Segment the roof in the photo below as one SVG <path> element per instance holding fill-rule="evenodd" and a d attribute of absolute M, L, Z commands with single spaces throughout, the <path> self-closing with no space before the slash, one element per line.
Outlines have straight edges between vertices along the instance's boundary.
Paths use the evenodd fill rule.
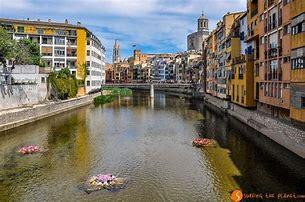
<path fill-rule="evenodd" d="M 0 18 L 0 24 L 2 23 L 13 24 L 30 25 L 45 26 L 49 26 L 65 28 L 83 29 L 84 29 L 96 37 L 97 41 L 101 44 L 102 48 L 105 49 L 100 40 L 88 29 L 80 24 L 80 22 L 79 21 L 77 25 L 70 24 L 66 19 L 66 22 L 63 23 L 53 22 L 51 20 L 47 21 L 35 20 L 28 20 L 30 19 L 24 20 L 16 19 Z"/>
<path fill-rule="evenodd" d="M 72 28 L 81 28 L 86 29 L 86 28 L 80 25 L 75 25 L 68 23 L 61 23 L 49 21 L 45 21 L 35 20 L 37 21 L 31 20 L 24 20 L 14 19 L 0 18 L 0 23 L 18 24 L 32 25 L 49 26 L 59 27 Z"/>

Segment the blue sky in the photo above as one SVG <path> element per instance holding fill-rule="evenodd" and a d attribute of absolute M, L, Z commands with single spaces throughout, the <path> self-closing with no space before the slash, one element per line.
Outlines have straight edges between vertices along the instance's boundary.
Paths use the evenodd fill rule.
<path fill-rule="evenodd" d="M 246 0 L 0 0 L 0 17 L 22 19 L 29 18 L 33 20 L 39 19 L 44 20 L 50 19 L 57 22 L 64 22 L 65 18 L 71 23 L 75 24 L 79 21 L 98 36 L 104 44 L 107 50 L 106 55 L 107 61 L 111 62 L 113 44 L 115 39 L 119 39 L 121 44 L 122 51 L 122 57 L 126 57 L 132 55 L 133 48 L 132 45 L 135 44 L 146 53 L 168 53 L 182 51 L 186 49 L 186 35 L 196 30 L 197 19 L 203 10 L 210 21 L 210 27 L 214 28 L 216 23 L 225 13 L 229 12 L 246 10 Z"/>

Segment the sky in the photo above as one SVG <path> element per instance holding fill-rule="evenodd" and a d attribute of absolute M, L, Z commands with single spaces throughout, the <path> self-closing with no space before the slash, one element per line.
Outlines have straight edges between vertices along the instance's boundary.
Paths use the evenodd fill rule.
<path fill-rule="evenodd" d="M 0 18 L 28 19 L 35 20 L 39 19 L 47 21 L 49 19 L 55 22 L 64 22 L 66 18 L 70 23 L 75 24 L 79 21 L 96 35 L 102 42 L 106 48 L 106 62 L 112 62 L 112 51 L 115 39 L 119 39 L 121 46 L 121 56 L 123 58 L 133 55 L 133 44 L 137 44 L 136 48 L 141 50 L 145 53 L 173 53 L 186 50 L 186 36 L 197 30 L 197 18 L 203 13 L 210 21 L 210 27 L 212 30 L 226 12 L 242 11 L 246 10 L 246 0 L 0 0 Z"/>

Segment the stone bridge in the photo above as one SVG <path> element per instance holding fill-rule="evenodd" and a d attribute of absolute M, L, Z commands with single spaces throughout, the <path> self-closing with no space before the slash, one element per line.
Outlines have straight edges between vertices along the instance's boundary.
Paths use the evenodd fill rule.
<path fill-rule="evenodd" d="M 202 89 L 202 85 L 196 84 L 180 84 L 176 83 L 172 84 L 166 83 L 108 83 L 101 86 L 104 87 L 124 87 L 135 90 L 150 90 L 152 85 L 153 85 L 154 89 L 158 91 L 170 92 L 172 93 L 185 94 L 195 96 L 199 96 L 199 97 L 203 96 Z"/>

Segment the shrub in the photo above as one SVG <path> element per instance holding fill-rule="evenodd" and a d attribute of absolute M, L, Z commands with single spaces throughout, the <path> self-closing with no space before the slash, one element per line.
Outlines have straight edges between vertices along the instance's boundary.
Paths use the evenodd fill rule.
<path fill-rule="evenodd" d="M 114 101 L 115 97 L 120 96 L 131 96 L 133 91 L 127 88 L 119 88 L 105 87 L 107 88 L 102 88 L 102 90 L 106 90 L 111 91 L 111 94 L 109 95 L 101 95 L 97 97 L 94 100 L 95 105 L 102 104 L 108 103 Z"/>
<path fill-rule="evenodd" d="M 53 90 L 55 91 L 53 95 L 50 95 L 57 98 L 63 100 L 76 97 L 78 90 L 78 83 L 76 77 L 69 72 L 71 71 L 67 68 L 65 68 L 57 72 L 53 72 L 49 75 L 48 80 Z"/>

